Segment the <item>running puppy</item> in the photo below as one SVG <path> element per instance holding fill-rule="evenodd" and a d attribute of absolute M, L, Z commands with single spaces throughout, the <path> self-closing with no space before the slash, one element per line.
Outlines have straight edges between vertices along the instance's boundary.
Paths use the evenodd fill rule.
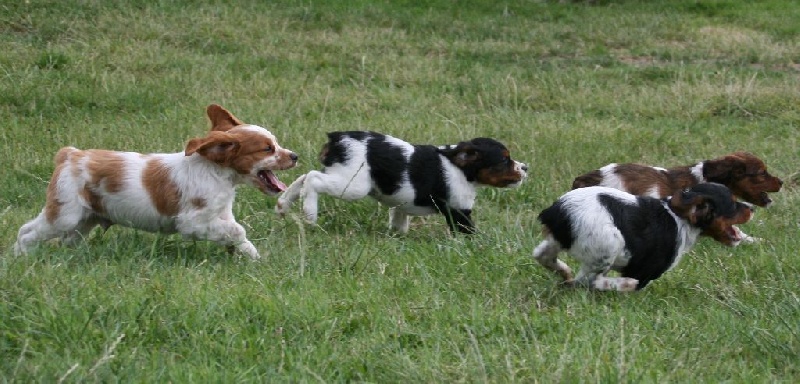
<path fill-rule="evenodd" d="M 86 151 L 64 146 L 55 156 L 55 169 L 48 187 L 45 207 L 37 217 L 21 227 L 14 248 L 16 254 L 27 253 L 36 243 L 59 237 L 68 244 L 81 239 L 98 224 L 104 228 L 117 224 L 153 232 L 179 233 L 188 238 L 211 240 L 255 259 L 261 257 L 255 247 L 246 237 L 244 228 L 235 221 L 232 211 L 236 185 L 253 185 L 267 195 L 275 195 L 286 189 L 272 171 L 294 168 L 298 158 L 296 154 L 279 146 L 275 136 L 263 127 L 243 123 L 221 106 L 213 104 L 206 108 L 213 128 L 206 136 L 189 140 L 184 151 L 170 154 L 145 154 L 92 149 Z"/>
<path fill-rule="evenodd" d="M 641 289 L 677 264 L 681 258 L 694 244 L 699 234 L 704 231 L 728 235 L 727 244 L 735 241 L 732 225 L 747 222 L 752 214 L 751 206 L 735 201 L 728 187 L 715 183 L 702 183 L 664 199 L 633 195 L 613 188 L 591 187 L 576 189 L 565 194 L 551 206 L 542 211 L 538 217 L 543 226 L 544 239 L 534 250 L 533 257 L 545 267 L 556 272 L 569 284 L 601 290 L 629 291 Z M 561 250 L 565 250 L 582 265 L 574 281 L 570 268 L 556 257 Z M 606 277 L 608 270 L 619 271 L 622 277 Z"/>
<path fill-rule="evenodd" d="M 331 132 L 319 156 L 324 168 L 320 171 L 311 171 L 295 180 L 279 198 L 275 210 L 283 216 L 298 198 L 302 197 L 305 216 L 308 221 L 315 222 L 318 216 L 318 195 L 325 194 L 348 200 L 355 200 L 370 196 L 391 208 L 390 227 L 405 234 L 409 227 L 409 217 L 442 213 L 452 230 L 470 234 L 476 232 L 471 215 L 476 196 L 476 187 L 483 185 L 497 187 L 516 187 L 526 178 L 527 166 L 511 159 L 509 152 L 504 145 L 490 138 L 478 138 L 448 146 L 413 145 L 391 136 L 369 131 Z"/>
<path fill-rule="evenodd" d="M 636 195 L 663 198 L 702 182 L 713 182 L 725 185 L 736 196 L 743 200 L 761 207 L 768 207 L 772 202 L 768 192 L 779 192 L 783 183 L 780 179 L 770 174 L 762 160 L 753 154 L 745 152 L 736 152 L 731 154 L 710 160 L 706 160 L 693 165 L 676 167 L 668 169 L 633 163 L 620 164 L 612 163 L 575 178 L 572 187 L 573 189 L 594 186 L 601 186 L 615 188 Z M 741 241 L 750 242 L 756 240 L 735 227 L 737 235 Z"/>

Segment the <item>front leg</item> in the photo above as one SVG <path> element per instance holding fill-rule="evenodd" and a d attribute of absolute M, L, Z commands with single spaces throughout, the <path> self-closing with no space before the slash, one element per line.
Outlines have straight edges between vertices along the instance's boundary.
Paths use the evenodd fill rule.
<path fill-rule="evenodd" d="M 390 208 L 390 227 L 395 230 L 401 234 L 406 234 L 409 229 L 410 220 L 408 215 L 400 209 L 396 207 Z"/>
<path fill-rule="evenodd" d="M 476 231 L 474 224 L 471 218 L 472 209 L 454 209 L 449 207 L 441 211 L 446 219 L 448 225 L 453 232 L 457 231 L 466 234 L 474 234 Z"/>
<path fill-rule="evenodd" d="M 277 201 L 275 208 L 275 212 L 279 214 L 282 217 L 288 213 L 293 203 L 300 197 L 305 181 L 306 175 L 304 174 L 297 178 L 280 196 Z"/>
<path fill-rule="evenodd" d="M 208 240 L 213 241 L 228 248 L 234 247 L 237 252 L 247 256 L 253 261 L 260 259 L 261 257 L 258 251 L 255 247 L 246 237 L 246 231 L 240 224 L 231 219 L 218 218 L 204 225 L 200 225 L 190 222 L 179 225 L 178 231 L 185 237 Z"/>

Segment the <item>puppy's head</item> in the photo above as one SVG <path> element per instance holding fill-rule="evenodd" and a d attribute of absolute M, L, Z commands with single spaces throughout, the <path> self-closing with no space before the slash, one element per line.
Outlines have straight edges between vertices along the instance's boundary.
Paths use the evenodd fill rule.
<path fill-rule="evenodd" d="M 724 184 L 730 188 L 733 194 L 748 202 L 760 206 L 765 207 L 773 203 L 767 192 L 778 192 L 782 185 L 782 180 L 769 174 L 763 161 L 753 154 L 745 152 L 738 152 L 715 159 L 704 162 L 703 169 L 704 177 L 709 181 Z"/>
<path fill-rule="evenodd" d="M 296 165 L 298 156 L 291 151 L 280 147 L 275 136 L 266 129 L 259 126 L 246 124 L 242 122 L 221 106 L 213 104 L 207 107 L 207 113 L 212 125 L 211 130 L 206 137 L 192 139 L 188 141 L 185 150 L 185 156 L 191 156 L 196 154 L 220 166 L 234 169 L 244 183 L 250 184 L 260 189 L 263 193 L 274 195 L 283 191 L 287 187 L 275 175 L 272 171 L 289 169 Z"/>
<path fill-rule="evenodd" d="M 742 240 L 740 232 L 733 225 L 745 223 L 751 219 L 753 211 L 750 205 L 736 201 L 730 190 L 723 185 L 715 183 L 701 183 L 689 189 L 674 194 L 670 199 L 669 205 L 672 211 L 678 216 L 687 220 L 690 224 L 703 230 L 702 234 L 709 236 L 726 245 L 736 245 Z"/>
<path fill-rule="evenodd" d="M 501 142 L 488 138 L 476 138 L 469 141 L 461 142 L 454 146 L 439 148 L 440 153 L 446 157 L 455 165 L 462 170 L 469 181 L 485 185 L 497 187 L 516 187 L 527 177 L 527 165 L 511 159 L 508 149 Z"/>

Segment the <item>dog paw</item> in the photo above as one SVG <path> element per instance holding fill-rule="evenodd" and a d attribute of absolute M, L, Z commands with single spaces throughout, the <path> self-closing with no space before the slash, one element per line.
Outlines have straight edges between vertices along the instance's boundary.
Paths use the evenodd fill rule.
<path fill-rule="evenodd" d="M 288 203 L 280 199 L 279 199 L 276 204 L 274 210 L 280 217 L 285 217 L 288 212 L 290 207 Z"/>
<path fill-rule="evenodd" d="M 621 292 L 626 292 L 635 291 L 638 285 L 638 280 L 630 278 L 620 278 L 617 286 L 617 290 Z"/>
<path fill-rule="evenodd" d="M 612 277 L 598 276 L 598 278 L 594 281 L 592 285 L 595 289 L 603 291 L 609 291 L 628 292 L 636 290 L 638 284 L 638 280 L 632 278 L 618 277 Z"/>
<path fill-rule="evenodd" d="M 258 251 L 253 244 L 247 241 L 235 246 L 236 251 L 241 254 L 248 257 L 249 261 L 257 261 L 261 259 L 261 256 Z"/>
<path fill-rule="evenodd" d="M 741 243 L 752 244 L 757 243 L 763 241 L 763 239 L 761 238 L 746 235 L 742 238 Z"/>

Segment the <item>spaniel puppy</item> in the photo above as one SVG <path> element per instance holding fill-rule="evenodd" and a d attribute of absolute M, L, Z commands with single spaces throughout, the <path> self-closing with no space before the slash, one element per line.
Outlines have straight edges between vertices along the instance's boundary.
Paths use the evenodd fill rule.
<path fill-rule="evenodd" d="M 48 187 L 45 206 L 38 216 L 21 227 L 14 247 L 17 254 L 26 253 L 37 243 L 58 237 L 68 243 L 81 239 L 98 224 L 104 227 L 117 224 L 153 232 L 179 233 L 188 238 L 211 240 L 255 259 L 261 257 L 255 247 L 246 237 L 244 228 L 235 221 L 232 211 L 236 185 L 252 185 L 266 194 L 275 195 L 286 189 L 272 171 L 295 167 L 298 158 L 296 154 L 280 146 L 275 136 L 266 129 L 255 125 L 245 124 L 219 105 L 211 105 L 206 109 L 213 128 L 206 136 L 189 140 L 184 151 L 170 154 L 145 154 L 94 149 L 84 150 L 64 146 L 55 156 L 55 169 Z"/>
<path fill-rule="evenodd" d="M 782 181 L 769 173 L 763 161 L 751 153 L 737 152 L 719 158 L 703 161 L 694 165 L 677 167 L 667 169 L 632 163 L 620 164 L 613 163 L 575 178 L 572 189 L 594 186 L 601 186 L 615 188 L 632 194 L 662 198 L 702 182 L 714 182 L 727 186 L 734 195 L 745 201 L 763 207 L 769 206 L 772 202 L 767 192 L 777 192 L 781 189 Z M 751 242 L 756 240 L 735 227 L 737 235 L 742 241 Z"/>
<path fill-rule="evenodd" d="M 704 231 L 727 235 L 727 244 L 736 241 L 732 225 L 748 221 L 752 213 L 750 206 L 736 201 L 728 188 L 717 183 L 702 183 L 663 199 L 633 195 L 613 188 L 591 187 L 576 189 L 565 194 L 551 206 L 542 211 L 538 218 L 543 225 L 544 240 L 534 249 L 533 257 L 548 269 L 555 271 L 570 285 L 605 290 L 628 291 L 641 289 L 675 266 L 681 258 L 694 244 L 699 234 Z M 574 280 L 571 269 L 556 256 L 564 249 L 582 265 Z M 606 277 L 609 270 L 619 271 L 621 277 Z"/>
<path fill-rule="evenodd" d="M 473 233 L 475 229 L 471 216 L 478 186 L 515 187 L 525 179 L 528 166 L 512 159 L 507 148 L 498 141 L 488 138 L 478 138 L 448 146 L 413 145 L 394 137 L 374 132 L 351 131 L 328 133 L 328 143 L 321 149 L 320 160 L 324 167 L 321 171 L 312 171 L 296 179 L 280 197 L 275 210 L 283 216 L 298 198 L 302 197 L 305 216 L 312 223 L 318 219 L 318 194 L 325 194 L 348 200 L 355 200 L 370 196 L 391 208 L 390 226 L 402 234 L 408 231 L 409 217 L 442 213 L 450 228 L 465 233 Z"/>

